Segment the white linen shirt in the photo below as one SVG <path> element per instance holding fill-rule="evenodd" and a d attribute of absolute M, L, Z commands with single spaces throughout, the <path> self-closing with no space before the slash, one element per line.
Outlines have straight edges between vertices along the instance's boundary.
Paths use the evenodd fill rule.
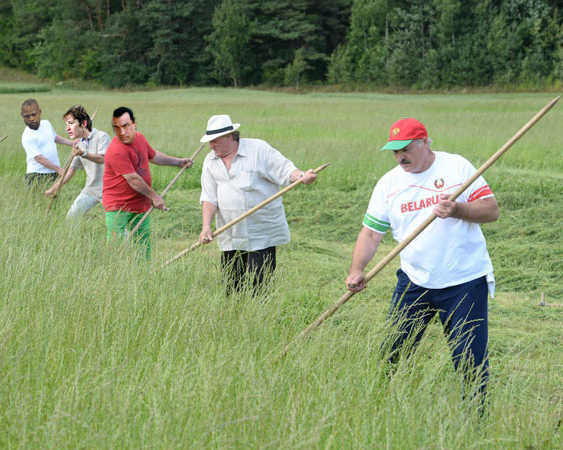
<path fill-rule="evenodd" d="M 297 168 L 292 162 L 262 139 L 240 139 L 238 150 L 228 171 L 222 159 L 217 157 L 213 151 L 207 155 L 203 164 L 201 179 L 202 188 L 200 202 L 208 202 L 217 206 L 217 211 L 215 216 L 217 229 L 233 220 L 263 201 L 279 192 L 281 186 L 289 185 L 291 173 Z M 246 251 L 254 251 L 287 243 L 291 240 L 281 196 L 273 201 L 222 233 L 216 238 L 221 251 L 241 250 Z"/>

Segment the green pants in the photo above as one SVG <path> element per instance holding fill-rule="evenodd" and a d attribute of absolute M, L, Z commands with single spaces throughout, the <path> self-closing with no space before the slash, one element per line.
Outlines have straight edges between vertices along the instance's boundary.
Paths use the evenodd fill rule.
<path fill-rule="evenodd" d="M 139 213 L 119 211 L 110 211 L 106 213 L 107 239 L 109 240 L 117 237 L 122 239 L 125 235 L 126 229 L 132 230 L 145 214 L 143 213 Z M 142 224 L 131 239 L 135 240 L 145 247 L 146 253 L 146 258 L 148 261 L 150 254 L 150 215 Z"/>

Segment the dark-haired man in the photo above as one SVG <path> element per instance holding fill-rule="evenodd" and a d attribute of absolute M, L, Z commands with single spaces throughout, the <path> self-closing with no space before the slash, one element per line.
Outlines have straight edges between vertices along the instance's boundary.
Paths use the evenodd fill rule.
<path fill-rule="evenodd" d="M 86 184 L 71 206 L 66 218 L 76 218 L 82 216 L 102 200 L 102 183 L 104 167 L 104 155 L 111 140 L 109 135 L 92 127 L 92 121 L 85 108 L 79 104 L 70 108 L 63 116 L 67 131 L 71 138 L 80 140 L 72 149 L 73 160 L 62 183 L 67 183 L 74 175 L 77 170 L 86 170 Z M 43 194 L 52 196 L 61 182 L 60 180 Z"/>
<path fill-rule="evenodd" d="M 22 135 L 22 146 L 25 148 L 27 168 L 24 180 L 27 186 L 31 186 L 37 184 L 55 181 L 58 175 L 63 175 L 63 170 L 60 166 L 56 143 L 72 146 L 74 142 L 64 138 L 57 134 L 51 124 L 48 120 L 41 120 L 41 110 L 36 99 L 28 99 L 22 104 L 21 111 L 21 115 L 26 127 Z"/>
<path fill-rule="evenodd" d="M 149 210 L 152 204 L 155 208 L 162 210 L 166 209 L 164 201 L 151 187 L 151 176 L 149 162 L 157 165 L 182 167 L 186 165 L 191 168 L 192 163 L 191 159 L 171 157 L 152 148 L 143 134 L 137 131 L 137 124 L 133 111 L 126 107 L 119 107 L 113 113 L 112 124 L 115 135 L 106 152 L 103 180 L 102 202 L 106 212 L 106 222 L 108 233 L 108 239 L 114 236 L 124 236 L 126 228 L 134 228 L 145 212 Z M 146 247 L 146 257 L 150 256 L 150 217 L 148 217 L 137 231 L 139 239 Z"/>

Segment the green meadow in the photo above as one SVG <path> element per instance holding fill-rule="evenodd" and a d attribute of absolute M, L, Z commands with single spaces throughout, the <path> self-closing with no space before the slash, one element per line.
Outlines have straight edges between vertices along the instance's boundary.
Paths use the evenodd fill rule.
<path fill-rule="evenodd" d="M 486 414 L 478 415 L 478 400 L 463 395 L 459 374 L 455 374 L 439 322 L 432 323 L 415 355 L 389 371 L 382 342 L 389 331 L 386 318 L 399 262 L 396 258 L 360 292 L 308 337 L 296 343 L 284 358 L 278 358 L 285 345 L 341 297 L 354 243 L 375 182 L 396 163 L 390 153 L 380 153 L 392 122 L 404 116 L 419 118 L 429 129 L 433 149 L 460 153 L 479 167 L 556 95 L 547 93 L 511 94 L 396 95 L 371 93 L 311 93 L 299 95 L 263 91 L 202 88 L 144 92 L 51 90 L 46 92 L 0 94 L 0 157 L 0 274 L 0 448 L 238 448 L 551 449 L 563 448 L 563 268 L 563 159 L 561 155 L 562 104 L 558 104 L 484 174 L 502 209 L 499 221 L 483 226 L 495 270 L 498 294 L 489 303 L 491 377 Z M 199 179 L 203 154 L 164 198 L 171 211 L 152 213 L 152 253 L 148 263 L 138 257 L 135 247 L 106 241 L 103 209 L 97 206 L 86 219 L 68 224 L 64 215 L 85 181 L 81 172 L 64 188 L 49 213 L 45 197 L 23 189 L 25 154 L 21 144 L 21 103 L 32 96 L 60 135 L 67 137 L 62 116 L 71 105 L 82 103 L 91 114 L 98 109 L 94 126 L 111 134 L 111 112 L 118 106 L 132 107 L 140 129 L 156 149 L 175 156 L 191 156 L 196 149 L 211 114 L 227 113 L 241 125 L 241 136 L 263 138 L 304 169 L 331 162 L 313 186 L 300 186 L 283 196 L 293 241 L 278 250 L 278 270 L 266 297 L 255 298 L 245 293 L 226 299 L 220 278 L 218 250 L 214 242 L 163 268 L 163 263 L 197 240 L 201 227 Z M 176 173 L 175 168 L 153 166 L 153 186 L 161 192 Z M 396 245 L 388 233 L 370 268 Z M 65 161 L 70 149 L 59 145 L 60 160 Z"/>

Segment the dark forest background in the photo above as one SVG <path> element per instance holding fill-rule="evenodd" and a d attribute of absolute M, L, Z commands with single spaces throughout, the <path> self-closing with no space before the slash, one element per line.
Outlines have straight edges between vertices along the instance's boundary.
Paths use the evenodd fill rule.
<path fill-rule="evenodd" d="M 165 86 L 207 85 L 240 86 L 287 86 L 364 83 L 376 86 L 433 89 L 492 86 L 559 87 L 563 78 L 563 30 L 561 16 L 563 1 L 531 0 L 322 0 L 0 0 L 0 66 L 20 69 L 54 80 L 92 80 L 109 87 L 140 85 Z"/>

